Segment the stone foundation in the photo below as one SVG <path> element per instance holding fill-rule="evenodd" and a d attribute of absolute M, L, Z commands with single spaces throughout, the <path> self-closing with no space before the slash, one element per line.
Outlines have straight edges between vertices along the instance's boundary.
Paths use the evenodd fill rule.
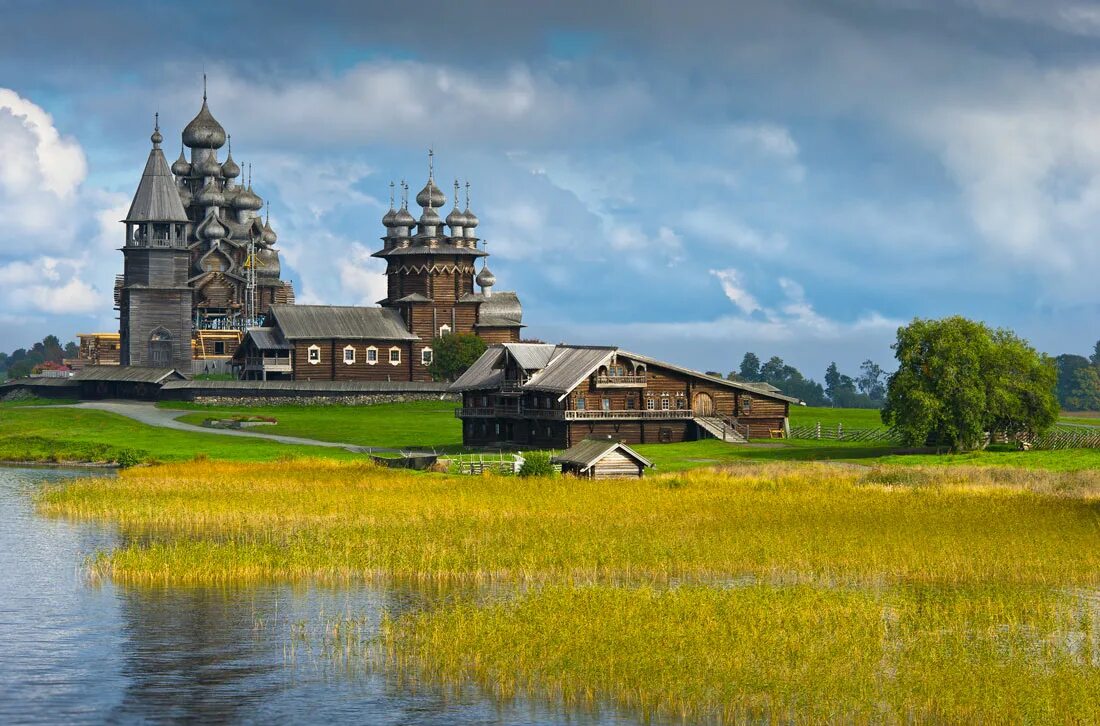
<path fill-rule="evenodd" d="M 286 406 L 367 406 L 391 403 L 403 403 L 417 401 L 460 401 L 460 396 L 451 394 L 406 392 L 408 393 L 381 393 L 309 395 L 294 395 L 280 396 L 274 395 L 254 396 L 234 395 L 200 395 L 191 400 L 195 403 L 203 405 L 229 407 Z"/>

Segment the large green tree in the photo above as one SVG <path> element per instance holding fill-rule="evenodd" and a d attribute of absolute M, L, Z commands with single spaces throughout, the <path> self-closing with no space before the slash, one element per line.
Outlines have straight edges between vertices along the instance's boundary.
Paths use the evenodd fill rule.
<path fill-rule="evenodd" d="M 883 422 L 895 428 L 907 445 L 946 445 L 957 451 L 977 448 L 984 442 L 986 431 L 1042 433 L 1057 420 L 1058 410 L 1055 389 L 1057 373 L 1052 359 L 1035 351 L 1028 343 L 1007 330 L 993 330 L 983 324 L 957 316 L 938 320 L 915 319 L 910 325 L 899 329 L 894 347 L 899 369 L 888 379 L 886 404 L 882 412 Z"/>
<path fill-rule="evenodd" d="M 485 351 L 487 346 L 480 337 L 470 334 L 448 334 L 433 340 L 432 346 L 433 358 L 428 370 L 436 381 L 454 381 L 474 363 Z"/>

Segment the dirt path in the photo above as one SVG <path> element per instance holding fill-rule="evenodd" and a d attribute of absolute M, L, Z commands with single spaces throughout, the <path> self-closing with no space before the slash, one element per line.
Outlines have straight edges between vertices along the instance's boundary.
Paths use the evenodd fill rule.
<path fill-rule="evenodd" d="M 115 400 L 90 401 L 73 404 L 68 404 L 62 407 L 105 411 L 120 415 L 151 426 L 207 434 L 264 439 L 292 445 L 316 446 L 330 448 L 340 448 L 356 453 L 401 453 L 401 450 L 382 447 L 365 447 L 346 443 L 325 441 L 306 438 L 239 430 L 207 428 L 179 421 L 178 418 L 194 411 L 165 409 L 157 408 L 155 404 L 150 402 Z"/>

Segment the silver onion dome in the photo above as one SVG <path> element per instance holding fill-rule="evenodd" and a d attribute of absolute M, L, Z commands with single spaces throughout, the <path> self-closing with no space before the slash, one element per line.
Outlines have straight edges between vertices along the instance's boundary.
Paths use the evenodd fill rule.
<path fill-rule="evenodd" d="M 225 204 L 225 198 L 221 191 L 212 183 L 203 187 L 195 197 L 195 200 L 199 205 L 208 207 L 215 206 L 221 206 Z"/>
<path fill-rule="evenodd" d="M 241 172 L 240 166 L 234 161 L 230 152 L 225 162 L 221 166 L 221 175 L 229 179 L 237 178 Z"/>
<path fill-rule="evenodd" d="M 252 210 L 254 211 L 262 208 L 263 202 L 259 196 L 255 194 L 250 186 L 241 190 L 233 201 L 234 208 L 239 209 Z"/>
<path fill-rule="evenodd" d="M 433 233 L 436 233 L 442 222 L 437 212 L 431 206 L 424 209 L 419 221 L 419 230 L 420 234 L 427 234 L 429 227 Z"/>
<path fill-rule="evenodd" d="M 218 218 L 215 214 L 209 214 L 199 226 L 196 231 L 196 235 L 203 239 L 209 240 L 213 240 L 225 238 L 228 233 L 225 227 L 220 222 Z"/>
<path fill-rule="evenodd" d="M 213 152 L 209 157 L 199 162 L 194 168 L 198 175 L 206 177 L 220 177 L 222 173 L 222 164 L 219 163 Z"/>
<path fill-rule="evenodd" d="M 277 235 L 271 226 L 269 220 L 264 224 L 262 237 L 263 241 L 268 244 L 274 244 L 278 239 Z"/>
<path fill-rule="evenodd" d="M 482 288 L 491 287 L 495 284 L 496 280 L 495 275 L 490 270 L 487 265 L 484 265 L 476 277 L 477 284 Z"/>
<path fill-rule="evenodd" d="M 155 147 L 158 147 L 163 140 L 163 137 L 159 130 L 159 124 L 155 129 L 150 138 L 151 141 Z"/>
<path fill-rule="evenodd" d="M 397 211 L 391 206 L 382 219 L 382 224 L 388 229 L 393 228 L 396 224 Z"/>
<path fill-rule="evenodd" d="M 416 203 L 422 207 L 441 208 L 446 202 L 446 198 L 433 179 L 429 178 L 425 186 L 416 196 Z"/>
<path fill-rule="evenodd" d="M 186 160 L 182 146 L 179 158 L 171 165 L 171 172 L 177 176 L 184 177 L 190 175 L 191 171 L 191 164 Z"/>
<path fill-rule="evenodd" d="M 445 224 L 453 229 L 456 228 L 464 228 L 466 225 L 466 217 L 464 213 L 459 210 L 456 205 L 448 215 L 445 220 Z"/>
<path fill-rule="evenodd" d="M 479 221 L 476 215 L 467 207 L 463 214 L 465 220 L 464 227 L 467 237 L 473 237 L 473 230 L 479 225 Z"/>
<path fill-rule="evenodd" d="M 395 213 L 394 226 L 403 227 L 410 227 L 416 224 L 416 220 L 406 208 L 403 207 Z"/>
<path fill-rule="evenodd" d="M 205 97 L 204 97 L 201 109 L 194 119 L 186 125 L 182 133 L 182 141 L 190 148 L 219 149 L 226 143 L 226 131 L 214 118 L 210 112 Z"/>

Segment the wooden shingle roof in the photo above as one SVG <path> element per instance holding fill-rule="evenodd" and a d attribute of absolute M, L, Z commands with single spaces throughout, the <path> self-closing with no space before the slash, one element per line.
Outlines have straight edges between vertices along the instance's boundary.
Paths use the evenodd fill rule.
<path fill-rule="evenodd" d="M 653 467 L 652 462 L 621 442 L 613 439 L 585 439 L 569 449 L 552 458 L 553 463 L 577 465 L 582 471 L 591 467 L 610 453 L 617 450 L 626 456 L 632 459 L 644 467 Z"/>
<path fill-rule="evenodd" d="M 185 223 L 189 221 L 183 206 L 172 175 L 161 149 L 155 146 L 150 152 L 145 169 L 124 222 L 181 222 Z"/>
<path fill-rule="evenodd" d="M 389 308 L 352 306 L 300 305 L 277 304 L 270 307 L 269 327 L 277 327 L 286 340 L 331 338 L 340 339 L 417 340 L 418 336 L 407 331 L 404 321 L 398 312 Z"/>

